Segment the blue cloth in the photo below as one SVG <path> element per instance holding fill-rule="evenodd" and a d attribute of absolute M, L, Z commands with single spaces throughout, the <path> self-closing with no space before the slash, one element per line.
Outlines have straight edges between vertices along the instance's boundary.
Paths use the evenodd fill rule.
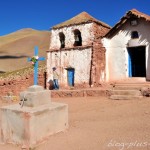
<path fill-rule="evenodd" d="M 54 87 L 54 89 L 57 89 L 55 90 L 59 89 L 58 79 L 53 79 Z"/>

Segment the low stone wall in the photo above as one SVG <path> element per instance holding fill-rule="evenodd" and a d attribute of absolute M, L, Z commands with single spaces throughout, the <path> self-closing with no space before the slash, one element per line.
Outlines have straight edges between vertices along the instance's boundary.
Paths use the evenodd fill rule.
<path fill-rule="evenodd" d="M 32 68 L 30 72 L 26 72 L 21 74 L 17 74 L 17 73 L 5 78 L 0 78 L 0 99 L 6 101 L 10 101 L 8 102 L 19 100 L 19 96 L 20 92 L 25 91 L 28 87 L 33 85 L 33 71 Z M 72 88 L 68 87 L 64 87 L 66 86 L 60 84 L 60 90 L 56 91 L 57 90 L 49 90 L 51 91 L 51 95 L 53 98 L 60 97 L 77 97 L 96 96 L 107 96 L 108 94 L 107 90 L 91 88 L 89 87 L 85 87 L 87 86 L 83 84 L 81 85 L 74 85 L 76 86 Z M 38 75 L 38 85 L 45 87 L 45 69 L 40 69 Z M 50 89 L 50 86 L 47 82 L 47 89 Z"/>
<path fill-rule="evenodd" d="M 6 96 L 16 96 L 18 97 L 20 92 L 26 90 L 27 88 L 28 87 L 33 85 L 33 73 L 29 73 L 31 74 L 23 75 L 18 77 L 14 77 L 14 79 L 10 78 L 9 80 L 9 78 L 5 78 L 0 80 L 0 99 L 1 99 Z M 44 72 L 40 72 L 38 76 L 38 84 L 44 87 Z"/>
<path fill-rule="evenodd" d="M 100 89 L 94 89 L 90 88 L 92 89 L 82 90 L 84 89 L 80 90 L 52 90 L 51 93 L 52 98 L 57 98 L 66 97 L 70 98 L 69 97 L 71 98 L 72 97 L 94 97 L 103 96 L 107 96 L 109 95 L 109 91 L 105 89 L 104 90 Z"/>

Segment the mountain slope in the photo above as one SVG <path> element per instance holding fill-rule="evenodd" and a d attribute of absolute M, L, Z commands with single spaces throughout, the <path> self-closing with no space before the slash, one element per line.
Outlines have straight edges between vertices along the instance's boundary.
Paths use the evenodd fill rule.
<path fill-rule="evenodd" d="M 34 47 L 37 46 L 39 47 L 39 56 L 43 56 L 46 57 L 46 49 L 47 51 L 49 47 L 50 35 L 50 31 L 41 31 L 30 29 L 22 29 L 7 35 L 3 36 L 0 37 L 0 72 L 6 72 L 15 70 L 29 66 L 30 64 L 27 60 L 28 57 L 32 57 L 34 54 Z"/>

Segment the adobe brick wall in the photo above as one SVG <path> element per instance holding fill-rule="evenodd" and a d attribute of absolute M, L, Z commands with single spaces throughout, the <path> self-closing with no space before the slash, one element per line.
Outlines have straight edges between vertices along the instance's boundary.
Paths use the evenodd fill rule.
<path fill-rule="evenodd" d="M 105 61 L 106 63 L 105 56 L 105 49 L 102 44 L 101 39 L 110 29 L 102 26 L 98 26 L 97 24 L 93 24 L 93 26 L 92 31 L 94 35 L 93 46 L 92 58 L 91 75 L 91 84 L 95 87 L 100 86 L 103 81 L 104 83 L 105 79 Z"/>
<path fill-rule="evenodd" d="M 13 95 L 18 96 L 20 95 L 18 94 L 22 91 L 26 90 L 28 87 L 33 85 L 33 73 L 28 74 L 24 75 L 24 74 L 20 76 L 14 75 L 13 78 L 5 78 L 0 80 L 0 98 L 2 98 L 2 96 L 5 96 L 9 94 L 9 93 L 13 93 Z M 44 71 L 40 71 L 42 72 L 39 72 L 38 79 L 38 84 L 44 87 Z"/>

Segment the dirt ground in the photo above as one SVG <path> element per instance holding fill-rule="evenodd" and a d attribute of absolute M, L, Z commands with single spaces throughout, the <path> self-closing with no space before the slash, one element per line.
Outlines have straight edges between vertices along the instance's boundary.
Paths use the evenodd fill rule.
<path fill-rule="evenodd" d="M 69 107 L 69 128 L 64 132 L 59 133 L 49 137 L 48 141 L 47 141 L 35 148 L 37 150 L 150 150 L 150 98 L 145 98 L 138 100 L 111 100 L 104 97 L 95 97 L 89 98 L 86 97 L 82 98 L 65 98 L 53 99 L 52 101 L 67 103 Z M 20 150 L 22 147 L 9 144 L 4 145 L 0 144 L 0 150 Z"/>

